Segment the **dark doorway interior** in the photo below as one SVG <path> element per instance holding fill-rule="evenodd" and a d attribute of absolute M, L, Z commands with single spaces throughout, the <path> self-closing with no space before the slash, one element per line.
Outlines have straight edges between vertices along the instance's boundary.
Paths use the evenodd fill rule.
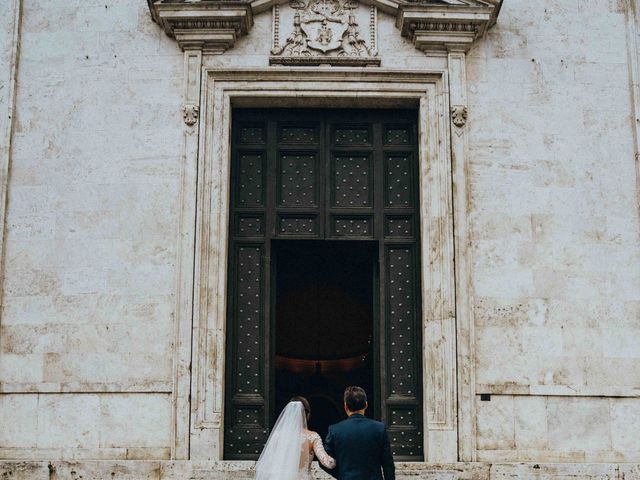
<path fill-rule="evenodd" d="M 303 395 L 310 401 L 312 412 L 309 428 L 316 431 L 324 438 L 330 425 L 345 417 L 342 405 L 342 392 L 347 385 L 361 385 L 368 393 L 370 407 L 366 413 L 372 418 L 375 412 L 374 349 L 374 332 L 377 243 L 366 241 L 306 241 L 274 240 L 275 304 L 275 418 L 293 395 Z"/>

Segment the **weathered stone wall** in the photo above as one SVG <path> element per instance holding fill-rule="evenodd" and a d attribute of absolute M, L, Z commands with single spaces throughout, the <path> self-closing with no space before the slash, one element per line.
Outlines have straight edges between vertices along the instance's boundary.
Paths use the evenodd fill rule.
<path fill-rule="evenodd" d="M 6 223 L 4 302 L 0 340 L 0 406 L 0 458 L 169 458 L 171 412 L 174 268 L 179 200 L 182 56 L 175 44 L 152 22 L 145 3 L 120 0 L 69 2 L 54 0 L 24 0 L 15 128 Z"/>
<path fill-rule="evenodd" d="M 168 459 L 172 419 L 173 325 L 182 128 L 180 113 L 183 58 L 177 46 L 151 20 L 145 1 L 114 0 L 71 2 L 24 0 L 16 119 L 7 213 L 0 351 L 0 458 Z M 637 173 L 634 158 L 634 117 L 628 60 L 627 2 L 619 0 L 506 0 L 497 25 L 468 55 L 471 213 L 478 393 L 492 393 L 491 401 L 477 401 L 478 460 L 606 462 L 639 461 L 640 395 L 640 237 Z M 399 35 L 391 17 L 379 12 L 379 48 L 384 68 L 428 69 L 444 67 L 445 57 L 426 57 Z M 252 31 L 224 55 L 207 60 L 211 66 L 268 66 L 271 20 L 266 12 L 256 17 Z M 5 23 L 10 26 L 12 15 L 2 15 L 1 45 L 5 45 Z M 0 76 L 9 57 L 2 48 Z M 0 89 L 0 107 L 5 108 L 4 91 Z"/>
<path fill-rule="evenodd" d="M 640 228 L 638 220 L 638 187 L 634 159 L 634 113 L 631 97 L 627 39 L 627 2 L 613 0 L 581 1 L 548 0 L 543 2 L 506 0 L 497 25 L 468 56 L 470 118 L 471 184 L 478 392 L 495 393 L 490 402 L 477 401 L 479 460 L 596 461 L 639 460 L 640 450 L 636 435 L 640 426 Z M 630 398 L 606 398 L 621 395 Z"/>

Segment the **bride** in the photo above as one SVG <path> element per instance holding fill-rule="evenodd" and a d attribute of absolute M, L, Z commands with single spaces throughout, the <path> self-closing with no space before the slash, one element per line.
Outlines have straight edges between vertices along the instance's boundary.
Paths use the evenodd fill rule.
<path fill-rule="evenodd" d="M 307 422 L 310 416 L 310 407 L 308 401 L 303 397 L 293 397 L 278 418 L 256 465 L 256 480 L 311 480 L 310 468 L 314 455 L 324 467 L 331 469 L 335 467 L 335 460 L 325 452 L 320 436 L 316 433 L 307 429 Z"/>

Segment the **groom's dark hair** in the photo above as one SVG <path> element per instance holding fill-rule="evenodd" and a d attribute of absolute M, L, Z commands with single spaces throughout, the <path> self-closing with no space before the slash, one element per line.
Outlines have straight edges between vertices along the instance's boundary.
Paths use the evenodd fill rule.
<path fill-rule="evenodd" d="M 344 394 L 344 402 L 350 412 L 354 412 L 365 408 L 367 403 L 367 396 L 365 390 L 360 387 L 356 386 L 350 386 L 345 389 Z"/>

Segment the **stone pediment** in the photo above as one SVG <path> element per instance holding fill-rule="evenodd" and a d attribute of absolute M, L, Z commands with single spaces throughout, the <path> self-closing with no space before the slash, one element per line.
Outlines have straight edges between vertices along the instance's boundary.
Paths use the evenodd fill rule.
<path fill-rule="evenodd" d="M 206 53 L 221 53 L 232 47 L 239 37 L 249 34 L 253 23 L 253 15 L 287 3 L 300 11 L 298 26 L 294 25 L 304 38 L 292 39 L 284 48 L 291 47 L 292 42 L 304 43 L 303 49 L 311 44 L 312 57 L 336 57 L 327 63 L 354 65 L 375 65 L 375 45 L 371 45 L 354 16 L 349 13 L 358 2 L 353 0 L 227 0 L 147 0 L 153 18 L 171 38 L 175 38 L 183 49 L 201 49 Z M 360 0 L 360 3 L 395 16 L 399 33 L 412 41 L 417 48 L 427 53 L 453 51 L 465 51 L 495 23 L 503 0 Z M 309 64 L 324 63 L 315 60 L 306 63 L 302 60 L 281 61 L 277 58 L 304 57 L 308 55 L 283 55 L 276 50 L 270 63 Z M 336 59 L 348 57 L 358 60 L 350 63 Z"/>

